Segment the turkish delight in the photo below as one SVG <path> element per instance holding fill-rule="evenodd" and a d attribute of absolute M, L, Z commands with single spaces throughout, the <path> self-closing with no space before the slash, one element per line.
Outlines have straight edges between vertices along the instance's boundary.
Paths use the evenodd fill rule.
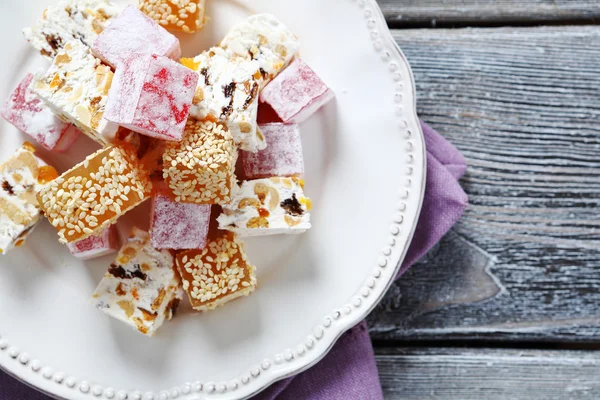
<path fill-rule="evenodd" d="M 108 315 L 129 325 L 144 335 L 153 336 L 164 322 L 172 319 L 184 295 L 175 269 L 173 255 L 167 250 L 157 250 L 152 247 L 150 237 L 147 232 L 134 228 L 131 235 L 108 270 L 92 297 L 93 304 Z"/>
<path fill-rule="evenodd" d="M 300 176 L 304 174 L 304 161 L 299 126 L 295 124 L 288 125 L 279 123 L 259 125 L 259 127 L 267 142 L 267 148 L 256 153 L 242 152 L 240 156 L 242 161 L 243 173 L 244 178 L 249 180 L 262 178 L 275 177 Z"/>
<path fill-rule="evenodd" d="M 48 7 L 39 21 L 32 27 L 24 29 L 24 36 L 41 54 L 50 59 L 54 58 L 67 43 L 78 42 L 90 48 L 98 36 L 119 12 L 121 8 L 109 0 L 65 0 L 54 6 Z"/>
<path fill-rule="evenodd" d="M 93 54 L 104 62 L 116 68 L 124 62 L 128 62 L 129 53 L 143 53 L 161 55 L 176 60 L 180 59 L 181 51 L 179 40 L 131 4 L 117 17 L 113 19 L 110 25 L 104 29 L 95 41 L 92 47 Z"/>
<path fill-rule="evenodd" d="M 255 290 L 257 283 L 254 266 L 248 263 L 247 257 L 244 248 L 244 243 L 237 238 L 235 234 L 231 233 L 217 232 L 210 240 L 207 247 L 202 250 L 194 250 L 179 252 L 176 258 L 176 264 L 182 279 L 183 288 L 187 293 L 193 308 L 199 311 L 207 311 L 213 309 L 237 298 L 248 295 Z"/>
<path fill-rule="evenodd" d="M 46 73 L 37 75 L 32 86 L 33 90 L 46 104 L 50 109 L 62 119 L 72 123 L 92 139 L 104 145 L 113 140 L 118 129 L 117 125 L 110 122 L 104 118 L 105 109 L 113 76 L 112 70 L 92 55 L 89 48 L 81 43 L 76 41 L 67 43 L 57 54 L 51 66 Z"/>
<path fill-rule="evenodd" d="M 235 166 L 237 155 L 232 136 L 225 126 L 217 122 L 207 121 L 198 121 L 190 119 L 187 124 L 184 139 L 180 143 L 172 142 L 168 143 L 163 158 L 164 169 L 163 176 L 176 201 L 201 204 L 227 204 L 231 199 L 231 192 L 235 182 Z"/>
<path fill-rule="evenodd" d="M 1 112 L 3 117 L 21 131 L 28 135 L 43 147 L 50 151 L 62 152 L 67 150 L 79 136 L 79 130 L 72 125 L 62 121 L 33 93 L 29 87 L 34 78 L 32 74 L 27 74 L 14 91 L 6 102 L 4 107 Z"/>
<path fill-rule="evenodd" d="M 112 225 L 98 234 L 90 236 L 87 238 L 67 245 L 70 252 L 76 258 L 83 260 L 89 260 L 105 256 L 117 252 L 120 247 L 120 239 L 116 225 Z"/>
<path fill-rule="evenodd" d="M 127 63 L 122 64 L 116 73 L 110 91 L 105 115 L 106 119 L 123 127 L 147 136 L 165 140 L 180 141 L 187 121 L 194 96 L 199 75 L 179 64 L 165 57 L 147 54 L 132 53 Z"/>
<path fill-rule="evenodd" d="M 289 65 L 299 51 L 300 45 L 298 38 L 280 21 L 275 16 L 268 14 L 259 14 L 251 16 L 231 29 L 219 45 L 232 57 L 241 57 L 255 61 L 258 68 L 257 78 L 261 85 L 261 89 Z"/>
<path fill-rule="evenodd" d="M 169 30 L 182 31 L 187 33 L 191 33 L 202 29 L 205 22 L 205 10 L 206 0 L 140 0 L 140 8 L 143 12 L 162 26 Z"/>
<path fill-rule="evenodd" d="M 152 206 L 151 219 L 151 228 L 150 232 L 152 240 L 153 247 L 159 249 L 185 250 L 190 249 L 203 249 L 206 245 L 210 219 L 211 209 L 211 205 L 204 205 L 188 203 L 182 203 L 176 202 L 166 195 L 159 194 L 154 197 Z"/>
<path fill-rule="evenodd" d="M 69 243 L 79 241 L 100 232 L 114 223 L 121 216 L 144 201 L 151 195 L 152 187 L 147 172 L 141 167 L 135 155 L 123 148 L 109 146 L 89 156 L 82 162 L 63 174 L 38 193 L 38 199 L 50 223 L 57 229 L 60 243 Z"/>
<path fill-rule="evenodd" d="M 334 93 L 302 59 L 296 59 L 293 63 L 264 88 L 260 96 L 260 101 L 271 106 L 284 123 L 300 123 L 308 118 L 324 105 L 334 98 Z"/>
<path fill-rule="evenodd" d="M 231 203 L 223 207 L 223 212 L 218 218 L 220 229 L 228 230 L 242 236 L 257 236 L 281 234 L 295 234 L 302 233 L 311 228 L 309 212 L 312 206 L 311 200 L 304 195 L 303 188 L 303 182 L 300 178 L 274 177 L 275 178 L 246 181 L 234 190 Z"/>
<path fill-rule="evenodd" d="M 47 184 L 59 175 L 53 167 L 47 165 L 35 155 L 35 149 L 31 144 L 26 143 L 17 150 L 13 156 L 3 163 L 0 167 L 1 188 L 0 193 L 0 254 L 4 254 L 13 248 L 23 245 L 27 238 L 42 218 L 43 214 L 36 197 L 36 192 L 42 189 Z"/>
<path fill-rule="evenodd" d="M 257 122 L 259 83 L 255 76 L 258 69 L 258 62 L 239 57 L 230 58 L 223 49 L 216 47 L 194 58 L 193 64 L 200 75 L 192 108 L 191 115 L 200 120 L 210 117 L 226 124 L 234 139 L 237 146 L 244 150 L 254 152 L 265 148 L 266 144 L 262 135 L 257 129 Z"/>

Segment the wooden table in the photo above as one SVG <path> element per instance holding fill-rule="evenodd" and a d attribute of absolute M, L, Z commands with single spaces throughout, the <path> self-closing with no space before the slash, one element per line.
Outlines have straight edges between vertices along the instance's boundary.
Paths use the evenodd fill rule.
<path fill-rule="evenodd" d="M 600 0 L 379 0 L 396 40 L 410 61 L 416 78 L 420 116 L 456 145 L 468 159 L 469 169 L 462 183 L 470 198 L 470 205 L 461 221 L 433 251 L 393 286 L 383 302 L 368 318 L 385 395 L 390 399 L 600 399 L 600 325 L 600 25 Z"/>

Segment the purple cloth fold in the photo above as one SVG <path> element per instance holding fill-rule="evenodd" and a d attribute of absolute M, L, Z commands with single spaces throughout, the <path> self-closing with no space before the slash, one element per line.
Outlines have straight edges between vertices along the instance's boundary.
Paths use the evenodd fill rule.
<path fill-rule="evenodd" d="M 364 321 L 342 336 L 327 356 L 312 368 L 296 376 L 276 383 L 255 397 L 254 400 L 283 400 L 287 399 L 302 400 L 341 400 L 354 399 L 379 400 L 383 397 L 373 350 L 365 322 Z M 466 172 L 466 162 L 460 152 L 450 143 L 426 124 L 422 123 L 427 151 L 427 179 L 424 203 L 415 235 L 400 271 L 401 275 L 439 241 L 459 219 L 467 206 L 468 199 L 457 180 Z M 0 400 L 49 400 L 50 398 L 0 372 Z"/>

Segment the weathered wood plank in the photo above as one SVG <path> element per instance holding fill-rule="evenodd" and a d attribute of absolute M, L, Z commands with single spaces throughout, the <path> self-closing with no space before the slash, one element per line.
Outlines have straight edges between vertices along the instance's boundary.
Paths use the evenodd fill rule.
<path fill-rule="evenodd" d="M 600 198 L 600 27 L 543 28 L 440 30 L 404 30 L 393 32 L 412 65 L 416 80 L 420 115 L 460 148 L 468 159 L 469 169 L 462 183 L 469 195 L 471 205 L 451 236 L 429 258 L 429 262 L 419 264 L 397 283 L 368 320 L 375 340 L 424 340 L 448 338 L 496 340 L 600 341 L 600 216 L 599 211 Z"/>
<path fill-rule="evenodd" d="M 592 21 L 600 17 L 600 2 L 593 0 L 449 0 L 378 0 L 381 7 L 388 21 L 398 27 L 404 24 L 414 24 L 459 23 L 463 24 L 474 23 L 519 23 L 553 21 Z"/>
<path fill-rule="evenodd" d="M 487 400 L 524 399 L 530 400 L 577 399 L 596 399 L 600 397 L 600 354 L 595 352 L 519 350 L 459 349 L 427 349 L 401 348 L 399 349 L 377 349 L 376 357 L 384 393 L 386 399 L 433 399 Z"/>

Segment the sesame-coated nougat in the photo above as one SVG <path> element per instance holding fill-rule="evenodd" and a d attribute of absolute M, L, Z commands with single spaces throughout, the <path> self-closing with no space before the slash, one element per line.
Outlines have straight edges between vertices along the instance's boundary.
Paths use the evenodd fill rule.
<path fill-rule="evenodd" d="M 140 0 L 139 5 L 140 9 L 147 15 L 168 30 L 179 31 L 190 33 L 201 30 L 205 22 L 205 10 L 206 0 Z"/>
<path fill-rule="evenodd" d="M 152 186 L 147 172 L 141 168 L 134 154 L 120 147 L 107 147 L 87 157 L 84 161 L 65 173 L 54 181 L 38 194 L 38 199 L 48 219 L 57 230 L 61 243 L 69 243 L 81 240 L 100 232 L 114 223 L 121 216 L 147 199 L 151 195 Z"/>
<path fill-rule="evenodd" d="M 169 142 L 163 157 L 164 170 L 163 175 L 176 201 L 200 204 L 227 204 L 230 200 L 235 178 L 235 163 L 237 159 L 237 154 L 231 134 L 224 125 L 207 120 L 201 121 L 190 119 L 186 126 L 183 140 L 179 142 Z"/>
<path fill-rule="evenodd" d="M 178 253 L 176 260 L 176 264 L 182 278 L 183 288 L 187 292 L 194 309 L 200 311 L 211 310 L 239 297 L 246 296 L 255 290 L 257 283 L 255 272 L 255 267 L 248 263 L 244 248 L 244 243 L 237 238 L 235 234 L 228 232 L 218 232 L 209 242 L 205 250 L 191 250 Z"/>
<path fill-rule="evenodd" d="M 172 319 L 184 295 L 182 290 L 180 280 L 174 266 L 174 256 L 167 250 L 157 250 L 152 247 L 150 237 L 147 232 L 134 228 L 131 235 L 120 251 L 116 259 L 110 266 L 107 272 L 97 288 L 92 298 L 92 303 L 100 310 L 112 317 L 123 322 L 147 336 L 153 336 L 164 322 Z"/>

